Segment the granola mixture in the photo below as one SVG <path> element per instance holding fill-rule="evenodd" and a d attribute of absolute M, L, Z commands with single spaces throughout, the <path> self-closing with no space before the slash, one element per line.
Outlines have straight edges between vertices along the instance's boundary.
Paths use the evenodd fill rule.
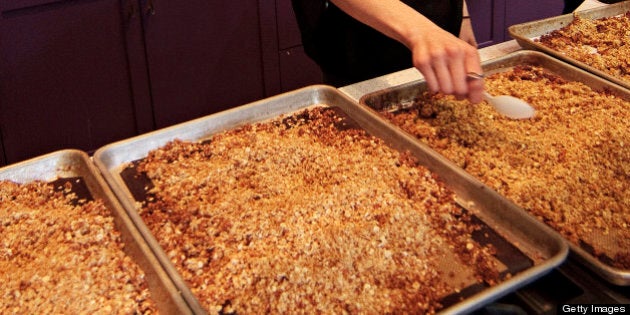
<path fill-rule="evenodd" d="M 212 313 L 360 313 L 375 314 L 398 313 L 433 313 L 441 308 L 440 299 L 463 288 L 449 286 L 444 279 L 455 275 L 443 274 L 440 264 L 448 254 L 470 266 L 480 281 L 495 284 L 498 280 L 497 266 L 490 247 L 482 247 L 471 239 L 473 228 L 468 215 L 455 204 L 453 195 L 426 169 L 418 165 L 410 156 L 390 149 L 382 141 L 346 124 L 344 119 L 335 110 L 319 107 L 272 122 L 253 124 L 215 135 L 210 141 L 199 143 L 175 141 L 150 153 L 137 168 L 153 182 L 148 200 L 138 211 L 201 303 Z"/>
<path fill-rule="evenodd" d="M 382 113 L 391 121 L 417 137 L 495 190 L 507 197 L 561 233 L 565 238 L 591 252 L 602 261 L 619 268 L 630 269 L 630 103 L 609 93 L 595 91 L 580 82 L 569 82 L 539 67 L 522 66 L 486 78 L 486 88 L 492 95 L 512 95 L 533 104 L 537 112 L 535 117 L 527 120 L 511 120 L 500 116 L 486 102 L 476 105 L 449 97 L 425 93 L 416 99 L 413 108 L 393 113 Z"/>
<path fill-rule="evenodd" d="M 630 82 L 630 12 L 619 16 L 597 19 L 582 18 L 579 14 L 574 14 L 574 20 L 567 26 L 544 35 L 538 40 L 540 43 L 569 57 L 624 81 Z"/>
<path fill-rule="evenodd" d="M 0 181 L 0 313 L 5 314 L 156 314 L 155 306 L 150 297 L 142 271 L 124 252 L 119 233 L 115 229 L 110 212 L 101 201 L 78 200 L 72 193 L 66 194 L 47 183 L 37 181 L 26 184 L 18 184 L 8 181 Z M 69 182 L 63 189 L 70 191 L 72 186 Z"/>

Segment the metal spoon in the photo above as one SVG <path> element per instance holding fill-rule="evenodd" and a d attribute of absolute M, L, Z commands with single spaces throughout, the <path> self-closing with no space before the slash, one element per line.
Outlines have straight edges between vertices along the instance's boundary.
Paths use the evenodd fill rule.
<path fill-rule="evenodd" d="M 493 96 L 484 90 L 483 97 L 496 111 L 505 116 L 512 119 L 525 119 L 533 117 L 536 111 L 526 102 L 518 98 L 507 95 Z M 469 79 L 483 79 L 485 75 L 471 72 L 467 74 Z"/>

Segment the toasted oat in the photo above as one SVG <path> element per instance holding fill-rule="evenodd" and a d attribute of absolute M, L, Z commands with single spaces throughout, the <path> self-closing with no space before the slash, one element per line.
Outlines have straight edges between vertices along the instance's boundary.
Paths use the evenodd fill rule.
<path fill-rule="evenodd" d="M 250 125 L 215 135 L 210 141 L 199 143 L 176 141 L 151 152 L 137 169 L 148 175 L 155 187 L 150 191 L 152 195 L 139 212 L 198 299 L 212 313 L 389 313 L 431 313 L 441 308 L 440 298 L 459 289 L 446 284 L 438 262 L 443 261 L 446 252 L 459 251 L 462 259 L 474 260 L 480 278 L 490 283 L 497 281 L 497 269 L 489 248 L 482 248 L 471 240 L 472 226 L 466 222 L 468 217 L 453 201 L 454 196 L 426 169 L 417 165 L 411 157 L 390 149 L 380 140 L 344 124 L 344 119 L 330 109 L 317 108 L 280 120 Z"/>
<path fill-rule="evenodd" d="M 566 26 L 541 36 L 538 42 L 569 57 L 610 75 L 624 81 L 630 82 L 630 11 L 623 15 L 597 19 L 589 19 L 581 17 L 578 12 L 574 14 L 574 20 Z"/>
<path fill-rule="evenodd" d="M 119 232 L 115 229 L 112 216 L 102 201 L 92 201 L 78 200 L 74 194 L 65 195 L 47 183 L 41 182 L 18 184 L 7 181 L 0 181 L 0 293 L 0 313 L 5 314 L 155 314 L 156 310 L 147 288 L 143 272 L 122 250 L 123 246 Z"/>
<path fill-rule="evenodd" d="M 537 112 L 535 118 L 528 120 L 511 120 L 500 116 L 486 103 L 475 105 L 449 97 L 425 93 L 417 99 L 412 109 L 395 113 L 383 113 L 390 120 L 428 144 L 458 165 L 554 228 L 576 245 L 582 246 L 608 264 L 621 268 L 630 268 L 630 127 L 629 102 L 609 93 L 594 91 L 583 83 L 569 82 L 539 67 L 521 66 L 486 78 L 486 86 L 491 94 L 516 96 L 532 104 Z"/>

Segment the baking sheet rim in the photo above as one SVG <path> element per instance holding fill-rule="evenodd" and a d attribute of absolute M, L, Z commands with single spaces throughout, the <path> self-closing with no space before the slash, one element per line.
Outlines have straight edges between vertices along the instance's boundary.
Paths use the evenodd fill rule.
<path fill-rule="evenodd" d="M 192 314 L 188 305 L 181 297 L 175 286 L 155 255 L 123 208 L 114 194 L 87 153 L 78 149 L 62 149 L 12 164 L 0 167 L 0 180 L 7 180 L 19 183 L 25 183 L 40 180 L 48 182 L 64 178 L 81 177 L 87 188 L 92 195 L 96 192 L 98 197 L 103 200 L 116 220 L 122 224 L 127 231 L 129 237 L 133 239 L 134 245 L 152 269 L 151 273 L 155 273 L 155 279 L 159 284 L 163 293 L 168 294 L 173 303 L 163 307 L 184 314 Z M 165 302 L 156 300 L 156 306 Z M 158 307 L 158 311 L 168 311 Z M 143 270 L 146 277 L 148 271 Z M 45 174 L 40 170 L 45 169 Z M 34 168 L 42 168 L 38 170 L 34 170 Z M 135 261 L 135 257 L 130 257 Z M 129 256 L 128 252 L 124 253 Z"/>
<path fill-rule="evenodd" d="M 538 51 L 525 50 L 510 53 L 504 56 L 491 59 L 482 63 L 482 67 L 497 65 L 501 66 L 503 63 L 507 68 L 511 59 L 526 58 L 542 59 L 560 65 L 573 72 L 574 75 L 590 77 L 591 82 L 597 82 L 609 88 L 616 93 L 623 93 L 628 101 L 630 101 L 630 90 L 589 72 L 576 66 Z M 615 285 L 630 286 L 630 269 L 625 269 L 617 268 L 607 265 L 600 261 L 591 254 L 580 248 L 559 234 L 556 230 L 552 230 L 556 233 L 563 239 L 576 256 L 580 262 L 589 267 L 589 269 L 603 277 L 607 281 Z M 361 105 L 373 110 L 370 106 L 366 104 L 366 100 L 377 96 L 411 88 L 425 84 L 425 80 L 421 79 L 377 91 L 372 92 L 362 96 L 359 101 Z M 417 142 L 431 151 L 447 160 L 448 159 L 427 144 L 420 141 L 400 128 L 396 126 L 402 133 L 407 134 Z M 531 215 L 521 208 L 529 217 Z M 453 163 L 454 167 L 461 168 Z M 468 173 L 462 169 L 462 171 Z"/>
<path fill-rule="evenodd" d="M 568 57 L 557 50 L 552 49 L 533 40 L 546 33 L 538 34 L 532 37 L 527 35 L 531 35 L 522 30 L 531 26 L 546 23 L 557 23 L 566 20 L 573 20 L 573 13 L 558 16 L 512 25 L 508 27 L 508 32 L 512 38 L 514 38 L 521 47 L 525 49 L 531 49 L 540 51 L 577 66 L 583 69 L 599 76 L 613 83 L 621 86 L 630 89 L 630 82 L 614 76 L 607 72 L 596 68 L 576 59 Z M 624 13 L 630 10 L 630 0 L 618 3 L 577 12 L 578 15 L 585 16 L 592 16 L 598 18 L 608 17 Z M 623 9 L 623 12 L 620 11 L 611 15 L 606 15 L 601 16 L 597 15 L 603 11 L 613 11 L 616 9 Z M 555 30 L 553 29 L 547 32 Z"/>
<path fill-rule="evenodd" d="M 149 243 L 163 253 L 158 255 L 164 260 L 165 267 L 179 280 L 173 279 L 177 283 L 183 285 L 185 289 L 190 290 L 181 279 L 178 272 L 172 264 L 164 254 L 162 249 L 137 213 L 135 201 L 120 176 L 121 160 L 117 161 L 110 167 L 104 158 L 109 151 L 114 151 L 122 146 L 131 146 L 136 143 L 155 137 L 159 137 L 159 141 L 151 141 L 155 148 L 169 139 L 175 139 L 178 130 L 188 127 L 200 127 L 207 121 L 213 121 L 239 112 L 258 107 L 273 105 L 288 98 L 309 99 L 308 103 L 301 106 L 290 106 L 287 112 L 287 106 L 279 106 L 283 108 L 282 113 L 294 111 L 317 104 L 332 105 L 327 103 L 338 98 L 345 102 L 353 103 L 352 108 L 376 120 L 386 128 L 391 128 L 390 124 L 376 115 L 364 109 L 344 94 L 332 87 L 324 85 L 313 85 L 248 104 L 235 108 L 149 133 L 107 145 L 97 150 L 94 156 L 94 161 L 121 200 L 126 209 L 134 209 L 130 215 L 142 227 L 141 231 L 150 239 Z M 463 301 L 441 311 L 446 312 L 464 312 L 469 311 L 466 307 L 473 307 L 481 302 L 494 300 L 509 293 L 513 289 L 523 286 L 541 277 L 563 262 L 568 254 L 568 248 L 562 240 L 558 239 L 556 252 L 541 263 L 533 266 L 526 270 L 499 284 L 472 296 Z M 202 309 L 197 298 L 191 295 L 198 307 Z M 210 133 L 206 133 L 203 137 L 207 137 Z M 542 226 L 543 231 L 548 227 Z M 130 162 L 134 159 L 123 162 L 126 163 Z"/>

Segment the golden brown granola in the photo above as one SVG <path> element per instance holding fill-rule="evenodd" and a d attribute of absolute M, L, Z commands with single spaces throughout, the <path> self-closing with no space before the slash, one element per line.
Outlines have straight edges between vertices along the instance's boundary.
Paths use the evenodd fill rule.
<path fill-rule="evenodd" d="M 100 200 L 94 201 L 79 200 L 73 193 L 67 194 L 47 183 L 37 181 L 25 184 L 18 184 L 7 181 L 0 181 L 0 293 L 0 313 L 5 314 L 156 314 L 156 308 L 150 296 L 142 270 L 123 252 L 123 245 L 109 210 Z M 64 190 L 72 190 L 71 183 L 66 183 Z"/>
<path fill-rule="evenodd" d="M 215 135 L 210 141 L 199 143 L 176 141 L 154 151 L 138 166 L 138 170 L 147 174 L 154 186 L 149 199 L 139 211 L 152 232 L 202 304 L 211 312 L 266 313 L 431 313 L 441 308 L 440 299 L 462 288 L 445 283 L 444 267 L 437 264 L 450 254 L 456 259 L 474 261 L 474 273 L 480 280 L 493 284 L 499 279 L 491 248 L 482 247 L 470 238 L 474 227 L 468 222 L 469 216 L 455 204 L 453 195 L 427 170 L 419 165 L 408 155 L 392 150 L 379 139 L 343 124 L 346 120 L 331 109 L 316 108 L 281 120 L 249 125 Z"/>
<path fill-rule="evenodd" d="M 487 77 L 486 84 L 488 91 L 495 95 L 512 95 L 528 102 L 537 109 L 536 117 L 528 120 L 511 120 L 500 116 L 486 102 L 476 105 L 449 97 L 425 93 L 417 99 L 413 108 L 395 113 L 382 113 L 390 120 L 426 143 L 492 188 L 521 206 L 542 221 L 552 226 L 573 243 L 586 249 L 606 263 L 619 268 L 630 269 L 630 114 L 630 102 L 609 93 L 594 91 L 583 83 L 566 81 L 557 75 L 538 67 L 523 66 Z"/>
<path fill-rule="evenodd" d="M 630 83 L 630 12 L 622 15 L 598 19 L 586 19 L 576 13 L 572 22 L 565 26 L 542 36 L 537 41 L 548 47 L 609 75 Z"/>

